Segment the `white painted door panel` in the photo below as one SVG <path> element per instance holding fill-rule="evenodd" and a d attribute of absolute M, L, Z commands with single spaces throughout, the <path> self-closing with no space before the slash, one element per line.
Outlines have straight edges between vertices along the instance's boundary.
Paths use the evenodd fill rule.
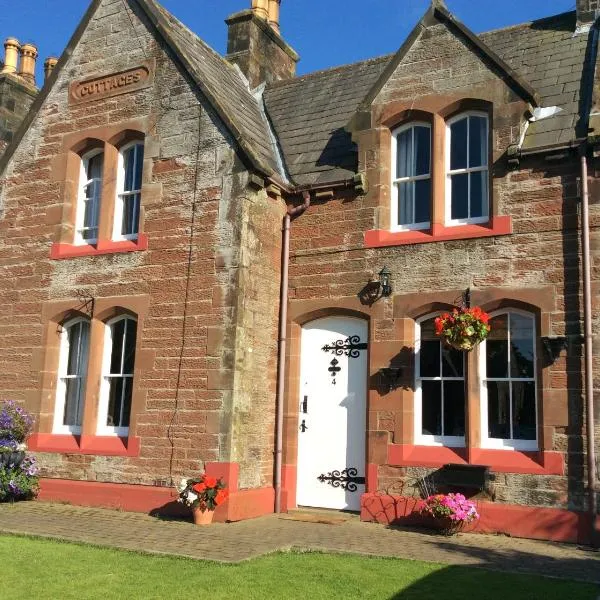
<path fill-rule="evenodd" d="M 301 343 L 301 373 L 299 406 L 297 505 L 352 510 L 360 510 L 360 497 L 364 493 L 366 426 L 367 359 L 368 327 L 366 321 L 348 317 L 330 317 L 314 321 L 303 327 Z"/>

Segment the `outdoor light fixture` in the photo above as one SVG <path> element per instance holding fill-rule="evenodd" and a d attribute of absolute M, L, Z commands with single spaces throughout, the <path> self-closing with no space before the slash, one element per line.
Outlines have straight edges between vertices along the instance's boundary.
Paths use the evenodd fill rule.
<path fill-rule="evenodd" d="M 381 291 L 381 295 L 386 297 L 390 296 L 392 292 L 391 279 L 392 274 L 390 270 L 385 265 L 379 274 L 379 282 Z"/>

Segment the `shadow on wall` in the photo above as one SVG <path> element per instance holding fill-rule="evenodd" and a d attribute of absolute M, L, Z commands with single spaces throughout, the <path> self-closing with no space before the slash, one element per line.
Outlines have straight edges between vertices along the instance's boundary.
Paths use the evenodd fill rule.
<path fill-rule="evenodd" d="M 546 600 L 561 600 L 565 598 L 572 600 L 594 600 L 599 592 L 595 585 L 556 580 L 545 580 L 541 577 L 523 576 L 515 578 L 514 573 L 518 569 L 512 569 L 512 574 L 487 571 L 459 566 L 449 566 L 424 576 L 403 590 L 391 596 L 386 600 L 437 600 L 441 597 L 445 600 L 461 600 L 472 597 L 484 598 L 488 600 L 530 600 L 542 598 Z M 499 569 L 495 564 L 493 570 Z"/>
<path fill-rule="evenodd" d="M 413 347 L 403 346 L 397 354 L 390 359 L 388 366 L 381 368 L 370 376 L 369 385 L 369 389 L 377 390 L 381 396 L 385 395 L 399 388 L 406 390 L 414 391 L 414 380 L 413 376 L 415 357 L 415 351 Z"/>

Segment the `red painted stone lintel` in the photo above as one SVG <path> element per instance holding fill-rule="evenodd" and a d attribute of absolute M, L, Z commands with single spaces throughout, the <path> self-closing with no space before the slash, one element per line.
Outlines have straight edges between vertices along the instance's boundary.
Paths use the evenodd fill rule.
<path fill-rule="evenodd" d="M 122 456 L 137 457 L 140 453 L 140 438 L 136 437 L 122 438 L 114 436 L 96 436 L 64 434 L 49 434 L 37 433 L 30 436 L 28 440 L 28 449 L 37 452 L 79 454 L 105 456 Z"/>
<path fill-rule="evenodd" d="M 562 453 L 545 451 L 535 452 L 524 452 L 512 450 L 505 450 L 470 448 L 452 448 L 437 446 L 421 446 L 388 444 L 388 464 L 395 466 L 413 466 L 439 468 L 446 464 L 473 464 L 489 466 L 493 472 L 525 474 L 556 475 L 565 475 L 564 459 Z"/>
<path fill-rule="evenodd" d="M 73 258 L 83 256 L 91 256 L 120 253 L 143 251 L 148 249 L 148 234 L 139 233 L 137 240 L 133 241 L 126 240 L 122 241 L 100 240 L 94 245 L 79 245 L 60 243 L 56 243 L 52 244 L 50 252 L 50 258 L 54 260 Z"/>
<path fill-rule="evenodd" d="M 512 233 L 512 218 L 508 216 L 495 216 L 486 224 L 480 225 L 476 224 L 449 226 L 434 223 L 431 229 L 425 230 L 392 232 L 385 230 L 372 230 L 365 232 L 364 246 L 368 248 L 419 244 L 436 242 L 508 235 Z"/>
<path fill-rule="evenodd" d="M 480 501 L 476 501 L 478 511 L 481 517 L 479 521 L 466 527 L 465 531 L 480 533 L 501 533 L 516 537 L 582 544 L 588 544 L 591 538 L 592 524 L 590 514 L 552 508 L 513 505 Z M 419 499 L 372 493 L 363 495 L 361 501 L 361 520 L 397 525 L 418 525 L 423 522 L 418 512 Z"/>

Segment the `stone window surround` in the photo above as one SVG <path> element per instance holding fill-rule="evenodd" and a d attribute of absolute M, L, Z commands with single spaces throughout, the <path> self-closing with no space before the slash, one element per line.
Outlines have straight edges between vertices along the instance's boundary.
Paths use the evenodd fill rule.
<path fill-rule="evenodd" d="M 442 96 L 425 99 L 417 103 L 417 107 L 403 103 L 391 103 L 380 109 L 374 109 L 372 129 L 353 133 L 354 140 L 358 143 L 360 170 L 366 170 L 369 187 L 379 208 L 376 229 L 365 232 L 365 247 L 371 248 L 505 235 L 512 233 L 512 220 L 510 216 L 499 215 L 493 192 L 493 181 L 492 174 L 494 161 L 500 158 L 493 145 L 493 104 L 487 101 L 469 98 L 454 100 Z M 489 179 L 490 201 L 488 222 L 480 224 L 447 225 L 446 205 L 447 187 L 447 122 L 462 113 L 482 112 L 488 115 L 489 149 Z M 432 129 L 431 168 L 432 191 L 431 226 L 426 230 L 393 231 L 390 220 L 392 168 L 391 159 L 392 131 L 411 122 L 422 122 L 430 124 Z M 378 156 L 377 164 L 372 164 L 368 156 Z"/>
<path fill-rule="evenodd" d="M 117 198 L 117 190 L 120 149 L 133 141 L 145 141 L 146 121 L 142 119 L 119 124 L 76 132 L 63 137 L 61 151 L 52 161 L 52 180 L 64 185 L 64 199 L 60 219 L 60 225 L 50 252 L 50 259 L 59 259 L 125 252 L 142 251 L 148 249 L 148 236 L 144 232 L 144 207 L 140 206 L 138 233 L 137 240 L 113 240 L 115 205 Z M 94 244 L 75 243 L 75 230 L 81 169 L 81 155 L 95 148 L 101 148 L 104 153 L 103 183 L 99 221 L 98 241 Z M 151 165 L 145 155 L 142 186 L 142 199 L 145 189 L 150 183 Z"/>
<path fill-rule="evenodd" d="M 368 418 L 366 468 L 367 492 L 376 492 L 378 488 L 378 467 L 385 466 L 439 468 L 448 463 L 489 465 L 493 472 L 522 474 L 565 475 L 565 466 L 562 454 L 553 449 L 554 428 L 565 424 L 560 401 L 561 390 L 551 390 L 551 375 L 548 369 L 542 369 L 538 359 L 538 452 L 481 448 L 479 399 L 479 381 L 469 381 L 469 396 L 478 399 L 467 404 L 467 442 L 465 448 L 416 445 L 414 435 L 414 391 L 399 389 L 380 398 L 376 390 L 369 389 L 367 402 Z M 462 290 L 394 295 L 393 300 L 393 337 L 382 340 L 375 340 L 376 320 L 389 322 L 384 302 L 378 302 L 368 310 L 354 297 L 295 300 L 290 303 L 288 329 L 288 350 L 286 358 L 286 392 L 284 416 L 283 483 L 291 507 L 295 501 L 298 424 L 299 359 L 301 350 L 300 339 L 302 325 L 320 317 L 346 315 L 366 319 L 369 323 L 369 373 L 371 377 L 382 367 L 386 367 L 402 345 L 414 344 L 415 319 L 426 314 L 449 309 Z M 537 356 L 541 356 L 541 337 L 551 334 L 550 313 L 554 311 L 554 289 L 550 287 L 524 289 L 491 287 L 484 290 L 472 290 L 472 302 L 489 311 L 512 308 L 524 310 L 535 315 L 538 338 Z M 388 431 L 378 431 L 375 424 L 376 402 L 393 407 L 401 417 L 393 440 Z M 470 353 L 467 361 L 477 361 L 477 351 Z M 467 366 L 467 371 L 477 373 L 476 366 Z"/>
<path fill-rule="evenodd" d="M 81 310 L 81 301 L 76 299 L 45 302 L 42 312 L 42 321 L 44 325 L 44 336 L 41 350 L 34 355 L 33 366 L 41 372 L 41 392 L 32 394 L 32 404 L 39 405 L 37 431 L 30 438 L 28 443 L 31 450 L 42 452 L 138 457 L 140 450 L 140 439 L 135 435 L 138 415 L 144 410 L 144 393 L 140 386 L 140 373 L 151 367 L 154 357 L 153 351 L 143 350 L 141 344 L 144 321 L 149 311 L 149 296 L 144 296 L 98 298 L 94 300 L 94 308 L 92 317 Z M 122 438 L 115 435 L 98 435 L 98 427 L 101 383 L 107 322 L 121 315 L 129 315 L 137 320 L 136 357 L 129 430 L 128 438 Z M 54 415 L 57 399 L 56 390 L 58 378 L 58 366 L 61 340 L 60 325 L 77 317 L 86 318 L 90 323 L 89 353 L 83 407 L 81 434 L 53 433 Z"/>

